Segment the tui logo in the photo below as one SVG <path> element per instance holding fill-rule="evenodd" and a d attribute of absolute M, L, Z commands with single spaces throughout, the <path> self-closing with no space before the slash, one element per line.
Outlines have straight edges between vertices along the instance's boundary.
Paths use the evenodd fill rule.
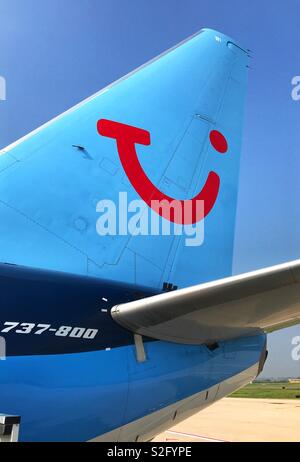
<path fill-rule="evenodd" d="M 153 210 L 164 218 L 174 223 L 182 225 L 189 225 L 197 223 L 206 217 L 212 210 L 217 200 L 220 188 L 220 177 L 215 171 L 210 172 L 202 189 L 194 198 L 187 200 L 179 200 L 166 195 L 155 186 L 147 176 L 139 161 L 136 150 L 136 144 L 148 146 L 151 144 L 150 133 L 145 130 L 132 126 L 104 119 L 100 119 L 97 124 L 98 133 L 103 136 L 116 140 L 119 157 L 125 172 L 134 189 L 147 205 Z M 219 131 L 213 130 L 209 135 L 211 144 L 218 153 L 225 154 L 228 150 L 228 145 L 226 139 Z M 166 210 L 173 206 L 173 214 L 168 214 L 164 212 L 163 202 L 167 205 Z M 200 201 L 205 206 L 197 207 L 197 205 Z M 176 204 L 181 212 L 176 214 Z"/>

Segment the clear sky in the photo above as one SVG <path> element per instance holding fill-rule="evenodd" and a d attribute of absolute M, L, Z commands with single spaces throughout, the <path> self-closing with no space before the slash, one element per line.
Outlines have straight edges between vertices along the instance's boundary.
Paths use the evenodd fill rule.
<path fill-rule="evenodd" d="M 300 103 L 291 99 L 291 81 L 293 76 L 300 75 L 300 37 L 299 28 L 300 4 L 298 0 L 286 0 L 282 2 L 271 0 L 17 0 L 0 0 L 0 76 L 5 76 L 7 83 L 7 101 L 0 103 L 0 149 L 148 60 L 204 27 L 214 28 L 230 35 L 254 53 L 251 67 L 241 172 L 235 259 L 235 272 L 241 272 L 290 260 L 300 258 L 300 212 L 298 204 L 300 196 L 300 140 L 299 135 Z M 291 360 L 292 338 L 300 334 L 300 326 L 270 336 L 270 358 L 264 374 L 275 376 L 300 375 L 300 361 Z"/>

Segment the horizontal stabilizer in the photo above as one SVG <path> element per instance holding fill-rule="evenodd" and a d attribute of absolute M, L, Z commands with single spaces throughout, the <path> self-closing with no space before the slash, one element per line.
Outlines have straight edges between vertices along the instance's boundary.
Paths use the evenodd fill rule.
<path fill-rule="evenodd" d="M 225 279 L 155 296 L 114 307 L 112 313 L 114 320 L 126 328 L 136 333 L 152 338 L 183 344 L 209 344 L 238 337 L 254 335 L 262 331 L 270 332 L 281 328 L 300 323 L 300 260 L 297 261 Z"/>

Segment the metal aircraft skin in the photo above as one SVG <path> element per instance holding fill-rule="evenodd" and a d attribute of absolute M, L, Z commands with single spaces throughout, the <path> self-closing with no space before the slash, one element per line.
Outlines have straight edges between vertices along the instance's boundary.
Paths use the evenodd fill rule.
<path fill-rule="evenodd" d="M 231 279 L 243 120 L 247 83 L 249 52 L 221 33 L 205 29 L 2 151 L 0 157 L 0 292 L 0 335 L 6 340 L 6 359 L 0 361 L 0 413 L 6 416 L 21 416 L 19 441 L 145 441 L 253 380 L 262 369 L 266 356 L 266 332 L 299 321 L 299 262 Z M 124 196 L 129 203 L 139 200 L 142 205 L 140 220 L 151 211 L 163 222 L 192 231 L 197 224 L 204 222 L 204 241 L 199 245 L 187 245 L 187 236 L 174 233 L 153 235 L 134 235 L 124 232 L 100 237 L 97 226 L 100 214 L 99 201 L 117 204 Z M 153 204 L 151 199 L 179 202 L 184 208 L 198 200 L 204 202 L 204 210 L 189 217 L 169 215 Z"/>

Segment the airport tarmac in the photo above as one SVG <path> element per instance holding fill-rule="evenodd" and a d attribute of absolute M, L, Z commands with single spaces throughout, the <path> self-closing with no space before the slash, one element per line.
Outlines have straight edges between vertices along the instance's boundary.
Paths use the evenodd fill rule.
<path fill-rule="evenodd" d="M 165 432 L 157 436 L 154 440 L 156 442 L 187 442 L 191 441 L 206 442 L 274 442 L 278 441 L 287 442 L 300 442 L 300 400 L 255 399 L 235 398 L 225 398 Z"/>

